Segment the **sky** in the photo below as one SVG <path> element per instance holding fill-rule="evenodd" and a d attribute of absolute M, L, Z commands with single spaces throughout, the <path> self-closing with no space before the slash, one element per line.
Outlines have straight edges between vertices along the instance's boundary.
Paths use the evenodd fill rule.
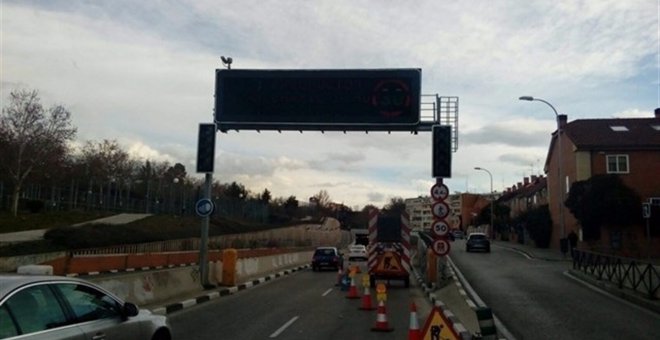
<path fill-rule="evenodd" d="M 182 163 L 193 177 L 195 173 L 198 125 L 213 121 L 215 70 L 223 67 L 220 56 L 233 57 L 232 69 L 370 69 L 421 68 L 423 94 L 459 97 L 458 147 L 452 158 L 452 177 L 443 180 L 451 192 L 489 193 L 491 177 L 477 166 L 491 171 L 493 191 L 500 192 L 529 176 L 542 174 L 551 134 L 557 126 L 552 108 L 540 102 L 519 101 L 520 96 L 528 95 L 546 100 L 570 120 L 598 118 L 653 117 L 654 108 L 660 107 L 660 0 L 542 0 L 402 1 L 350 0 L 306 1 L 298 0 L 82 1 L 72 0 L 16 1 L 0 0 L 1 106 L 5 107 L 9 92 L 16 89 L 37 89 L 45 106 L 62 104 L 72 112 L 72 124 L 78 128 L 76 142 L 116 140 L 135 158 Z M 332 201 L 356 208 L 369 204 L 382 206 L 395 197 L 408 198 L 428 195 L 435 180 L 431 174 L 431 133 L 394 132 L 284 132 L 243 130 L 217 134 L 214 180 L 226 183 L 237 181 L 255 194 L 267 188 L 275 198 L 294 196 L 303 201 L 325 189 Z"/>

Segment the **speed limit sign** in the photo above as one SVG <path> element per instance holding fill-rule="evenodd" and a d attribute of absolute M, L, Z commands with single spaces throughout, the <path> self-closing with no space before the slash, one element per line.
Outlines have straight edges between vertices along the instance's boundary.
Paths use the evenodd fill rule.
<path fill-rule="evenodd" d="M 432 245 L 432 249 L 435 254 L 439 256 L 443 256 L 448 254 L 450 250 L 450 246 L 449 242 L 445 239 L 438 239 L 434 241 Z"/>
<path fill-rule="evenodd" d="M 432 231 L 434 235 L 440 237 L 444 237 L 448 234 L 449 230 L 449 226 L 448 225 L 445 221 L 441 220 L 437 220 L 436 222 L 435 220 L 432 226 Z"/>

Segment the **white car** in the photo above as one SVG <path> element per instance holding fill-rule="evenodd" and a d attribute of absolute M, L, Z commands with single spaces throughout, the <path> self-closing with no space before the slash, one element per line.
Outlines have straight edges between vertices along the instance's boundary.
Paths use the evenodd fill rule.
<path fill-rule="evenodd" d="M 348 249 L 348 261 L 364 260 L 364 261 L 368 260 L 367 250 L 365 246 L 357 244 L 357 245 L 353 244 L 355 245 L 350 245 Z"/>
<path fill-rule="evenodd" d="M 166 316 L 156 315 L 147 310 L 141 310 L 134 304 L 123 301 L 101 287 L 80 279 L 56 276 L 3 274 L 0 277 L 0 339 L 10 338 L 33 339 L 122 339 L 171 340 L 171 331 Z"/>

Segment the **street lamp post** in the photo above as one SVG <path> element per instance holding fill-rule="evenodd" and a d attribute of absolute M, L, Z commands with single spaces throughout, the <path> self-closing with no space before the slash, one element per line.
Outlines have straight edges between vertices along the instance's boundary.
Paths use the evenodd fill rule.
<path fill-rule="evenodd" d="M 562 166 L 563 159 L 562 154 L 562 128 L 560 122 L 560 118 L 558 113 L 554 106 L 545 100 L 538 98 L 530 96 L 521 96 L 518 100 L 531 101 L 536 101 L 543 102 L 551 108 L 555 114 L 556 118 L 557 129 L 558 161 L 557 159 L 558 167 L 558 187 L 559 193 L 558 197 L 559 211 L 559 218 L 561 234 L 561 238 L 564 239 L 566 238 L 564 218 L 563 204 L 564 190 L 562 182 L 563 181 Z"/>
<path fill-rule="evenodd" d="M 490 212 L 490 223 L 491 227 L 490 234 L 491 239 L 493 239 L 495 235 L 494 232 L 494 206 L 493 201 L 494 203 L 493 186 L 493 180 L 492 175 L 490 171 L 484 168 L 480 167 L 476 167 L 473 169 L 477 170 L 481 170 L 487 172 L 489 176 L 490 180 Z"/>

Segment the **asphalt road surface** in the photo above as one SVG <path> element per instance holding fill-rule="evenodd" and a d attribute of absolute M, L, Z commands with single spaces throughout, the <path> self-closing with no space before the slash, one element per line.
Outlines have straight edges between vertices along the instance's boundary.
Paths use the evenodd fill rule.
<path fill-rule="evenodd" d="M 335 286 L 337 275 L 336 271 L 314 272 L 308 269 L 284 278 L 278 279 L 235 294 L 182 310 L 169 316 L 175 339 L 324 339 L 332 340 L 341 339 L 407 339 L 410 316 L 409 308 L 411 300 L 419 294 L 416 288 L 405 289 L 401 282 L 393 282 L 388 291 L 387 302 L 387 318 L 389 326 L 395 329 L 390 333 L 379 333 L 370 331 L 376 322 L 376 311 L 362 311 L 357 308 L 362 304 L 360 299 L 352 300 L 345 297 L 346 293 Z M 361 297 L 363 292 L 360 278 L 357 287 Z M 375 298 L 374 288 L 371 292 L 374 302 Z"/>
<path fill-rule="evenodd" d="M 517 339 L 660 339 L 660 315 L 651 312 L 614 297 L 600 293 L 571 278 L 565 274 L 571 264 L 564 262 L 555 262 L 528 258 L 514 251 L 493 245 L 491 253 L 465 253 L 464 241 L 457 241 L 453 244 L 452 259 L 478 294 Z"/>

